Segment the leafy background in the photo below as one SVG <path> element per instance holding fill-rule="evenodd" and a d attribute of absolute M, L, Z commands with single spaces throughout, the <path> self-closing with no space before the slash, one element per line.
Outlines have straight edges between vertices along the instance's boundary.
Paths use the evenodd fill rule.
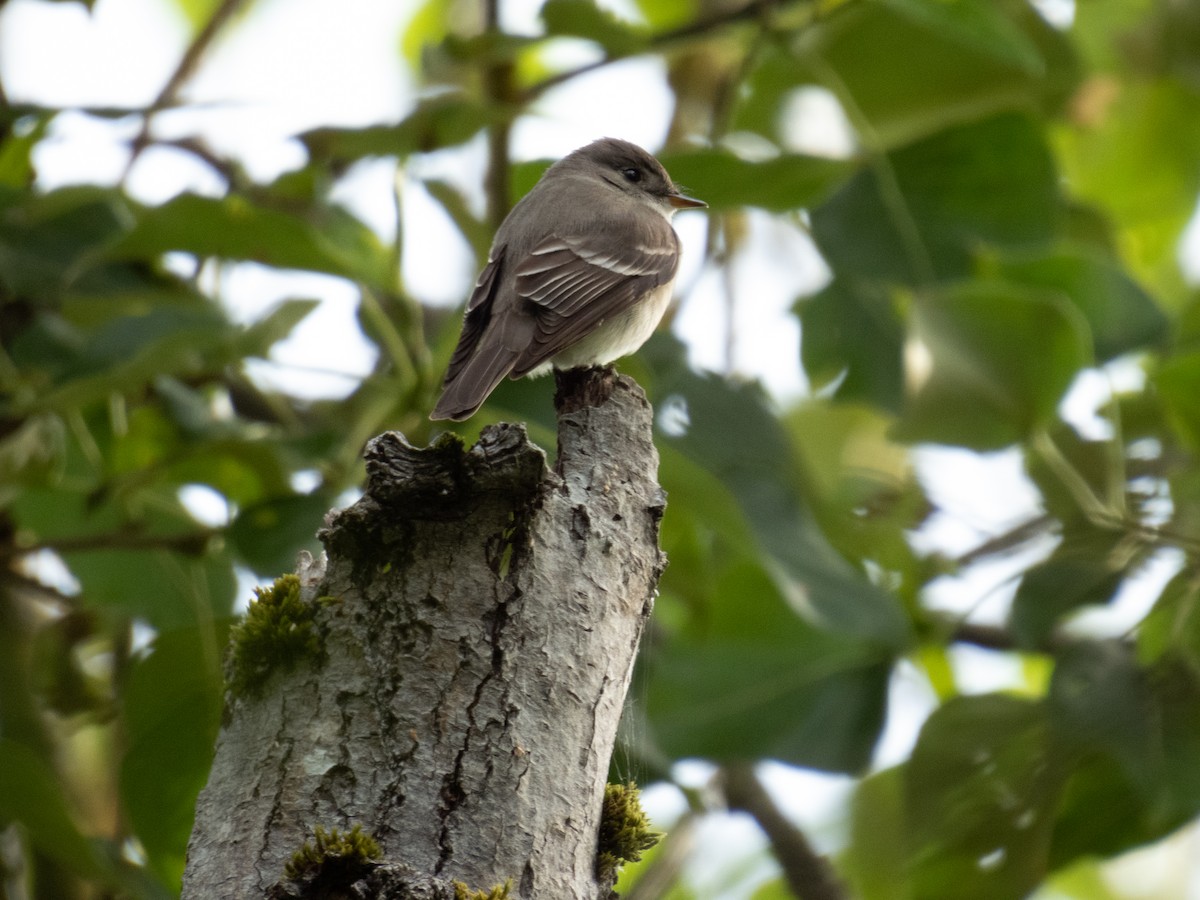
<path fill-rule="evenodd" d="M 175 897 L 196 793 L 204 781 L 219 718 L 224 636 L 251 583 L 288 570 L 330 507 L 353 495 L 363 440 L 390 427 L 420 443 L 435 432 L 425 418 L 458 328 L 457 314 L 415 289 L 403 188 L 384 198 L 389 229 L 346 197 L 363 168 L 384 166 L 422 189 L 459 233 L 464 272 L 477 264 L 499 219 L 548 162 L 513 159 L 513 137 L 557 90 L 650 59 L 672 101 L 660 155 L 676 178 L 713 207 L 692 249 L 725 290 L 727 338 L 755 355 L 756 337 L 735 333 L 765 279 L 784 284 L 818 254 L 825 268 L 793 302 L 803 338 L 784 362 L 804 391 L 771 391 L 730 364 L 702 369 L 679 337 L 664 331 L 626 364 L 659 408 L 660 479 L 671 497 L 662 537 L 670 558 L 615 768 L 644 782 L 669 838 L 621 883 L 626 897 L 1188 897 L 1200 796 L 1200 319 L 1197 261 L 1181 241 L 1200 196 L 1200 4 L 1193 0 L 747 0 L 643 0 L 618 7 L 552 0 L 530 10 L 532 29 L 513 29 L 494 0 L 427 0 L 411 9 L 393 43 L 416 89 L 395 121 L 296 128 L 295 163 L 271 177 L 200 130 L 170 125 L 216 50 L 236 40 L 261 2 L 180 0 L 161 9 L 191 36 L 144 107 L 68 106 L 0 90 L 0 897 Z M 334 398 L 319 398 L 265 363 L 318 306 L 301 293 L 247 315 L 228 302 L 237 279 L 296 270 L 326 275 L 349 298 L 374 362 Z M 38 169 L 82 121 L 119 131 L 124 149 L 112 174 L 83 184 L 48 183 Z M 544 446 L 554 445 L 547 384 L 505 384 L 464 433 L 500 419 L 524 419 Z M 204 174 L 150 196 L 134 188 L 140 162 L 168 151 Z M 10 49 L 37 37 L 22 16 L 44 0 L 0 2 L 0 36 Z M 946 523 L 970 496 L 1004 511 L 951 540 Z M 851 138 L 841 154 L 802 140 L 840 124 Z M 744 264 L 768 233 L 772 268 L 756 282 Z M 601 80 L 598 105 L 639 103 Z M 311 370 L 345 368 L 316 349 Z M 447 159 L 470 174 L 456 181 L 437 168 Z M 697 280 L 682 278 L 681 322 Z"/>

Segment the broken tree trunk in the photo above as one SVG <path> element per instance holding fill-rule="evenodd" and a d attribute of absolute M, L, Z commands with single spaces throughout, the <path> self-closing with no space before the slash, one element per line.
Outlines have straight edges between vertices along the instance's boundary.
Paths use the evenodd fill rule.
<path fill-rule="evenodd" d="M 183 890 L 183 900 L 318 895 L 283 879 L 285 865 L 317 827 L 347 831 L 359 824 L 381 844 L 383 863 L 348 896 L 453 898 L 452 879 L 478 890 L 511 880 L 514 895 L 529 900 L 607 897 L 611 884 L 600 883 L 595 866 L 598 825 L 609 759 L 637 648 L 664 561 L 656 539 L 663 506 L 648 403 L 636 383 L 608 371 L 560 379 L 558 465 L 553 473 L 519 426 L 491 425 L 469 451 L 450 438 L 419 451 L 394 432 L 376 438 L 367 446 L 367 493 L 352 507 L 332 515 L 322 533 L 328 560 L 301 565 L 301 595 L 320 645 L 289 671 L 273 672 L 260 692 L 230 698 L 209 781 L 198 801 Z"/>

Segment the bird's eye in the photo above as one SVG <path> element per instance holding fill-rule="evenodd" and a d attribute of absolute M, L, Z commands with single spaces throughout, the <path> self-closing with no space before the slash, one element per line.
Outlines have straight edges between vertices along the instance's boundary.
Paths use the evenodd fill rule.
<path fill-rule="evenodd" d="M 626 180 L 633 183 L 641 182 L 642 176 L 642 172 L 638 169 L 634 167 L 629 167 L 621 169 L 621 173 Z"/>

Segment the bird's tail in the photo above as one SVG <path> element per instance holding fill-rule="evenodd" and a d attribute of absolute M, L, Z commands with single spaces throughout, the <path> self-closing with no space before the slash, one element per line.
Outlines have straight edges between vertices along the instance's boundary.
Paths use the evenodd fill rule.
<path fill-rule="evenodd" d="M 518 354 L 497 341 L 485 346 L 480 346 L 465 364 L 459 369 L 450 373 L 443 387 L 442 393 L 429 419 L 462 421 L 474 414 L 494 389 L 514 367 Z"/>

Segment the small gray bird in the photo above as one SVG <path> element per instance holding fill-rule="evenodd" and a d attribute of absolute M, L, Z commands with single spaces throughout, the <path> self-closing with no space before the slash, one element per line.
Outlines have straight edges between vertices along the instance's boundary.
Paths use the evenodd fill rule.
<path fill-rule="evenodd" d="M 707 205 L 680 193 L 661 164 L 644 149 L 623 140 L 604 138 L 575 151 L 548 169 L 532 190 L 511 211 L 498 230 L 484 268 L 467 303 L 462 331 L 431 419 L 464 420 L 474 413 L 504 377 L 518 378 L 558 369 L 607 364 L 636 350 L 650 337 L 669 304 L 681 246 L 670 220 L 676 210 Z"/>

